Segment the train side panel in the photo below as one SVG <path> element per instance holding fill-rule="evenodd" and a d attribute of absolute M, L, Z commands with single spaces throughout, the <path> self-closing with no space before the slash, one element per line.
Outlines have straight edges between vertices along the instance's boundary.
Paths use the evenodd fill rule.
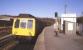
<path fill-rule="evenodd" d="M 45 24 L 40 20 L 36 19 L 36 26 L 35 26 L 36 28 L 35 32 L 36 30 L 36 36 L 37 36 L 41 33 L 45 26 Z"/>

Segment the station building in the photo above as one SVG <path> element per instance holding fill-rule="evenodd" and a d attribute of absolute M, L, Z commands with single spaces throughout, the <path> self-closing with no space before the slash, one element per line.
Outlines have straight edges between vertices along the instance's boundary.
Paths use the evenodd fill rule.
<path fill-rule="evenodd" d="M 79 17 L 77 19 L 77 30 L 80 35 L 83 35 L 83 16 Z"/>
<path fill-rule="evenodd" d="M 76 34 L 76 20 L 77 22 L 76 17 L 77 17 L 75 13 L 70 13 L 68 14 L 62 14 L 60 18 L 61 18 L 61 29 L 63 32 L 64 33 L 69 35 L 74 34 Z"/>

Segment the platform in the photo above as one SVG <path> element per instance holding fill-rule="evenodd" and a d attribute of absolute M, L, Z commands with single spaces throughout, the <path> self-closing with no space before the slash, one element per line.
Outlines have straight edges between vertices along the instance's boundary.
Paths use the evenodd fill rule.
<path fill-rule="evenodd" d="M 35 45 L 34 50 L 83 50 L 83 37 L 75 35 L 65 35 L 61 33 L 60 32 L 58 36 L 55 36 L 55 35 L 54 31 L 53 26 L 48 26 L 50 27 L 46 27 L 39 36 Z"/>

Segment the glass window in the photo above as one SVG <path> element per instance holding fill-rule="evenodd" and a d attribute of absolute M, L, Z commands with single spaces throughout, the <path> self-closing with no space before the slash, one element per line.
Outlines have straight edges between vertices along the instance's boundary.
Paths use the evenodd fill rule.
<path fill-rule="evenodd" d="M 19 28 L 19 20 L 17 19 L 15 23 L 15 28 Z"/>
<path fill-rule="evenodd" d="M 27 27 L 28 28 L 32 28 L 33 26 L 33 20 L 28 20 Z"/>
<path fill-rule="evenodd" d="M 20 27 L 22 28 L 26 28 L 26 22 L 21 22 Z"/>

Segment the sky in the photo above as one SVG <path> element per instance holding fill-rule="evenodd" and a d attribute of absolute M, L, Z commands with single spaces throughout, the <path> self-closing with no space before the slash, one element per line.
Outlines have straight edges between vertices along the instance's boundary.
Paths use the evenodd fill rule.
<path fill-rule="evenodd" d="M 0 15 L 19 15 L 21 13 L 31 14 L 37 17 L 43 17 L 54 18 L 54 13 L 57 12 L 58 12 L 59 16 L 65 12 L 65 10 L 64 5 L 67 4 L 67 9 L 66 7 L 67 11 L 66 9 L 67 13 L 76 13 L 77 15 L 81 15 L 81 13 L 83 10 L 83 5 L 82 7 L 83 3 L 83 0 L 0 0 Z"/>

